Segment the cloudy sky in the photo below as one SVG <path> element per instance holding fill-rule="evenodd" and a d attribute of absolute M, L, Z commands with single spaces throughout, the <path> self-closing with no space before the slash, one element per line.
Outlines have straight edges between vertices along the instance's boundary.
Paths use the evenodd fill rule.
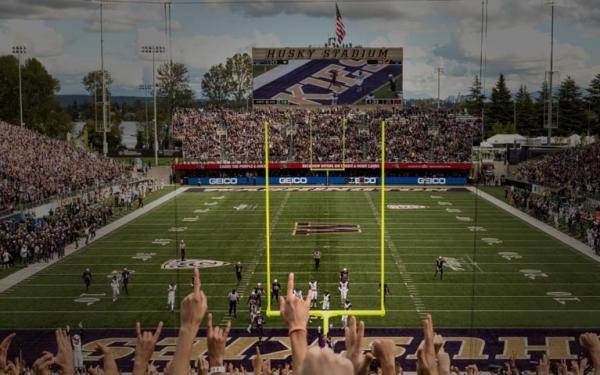
<path fill-rule="evenodd" d="M 466 94 L 475 74 L 479 73 L 481 0 L 441 0 L 351 1 L 337 0 L 347 29 L 346 42 L 368 46 L 405 47 L 405 98 L 436 96 L 435 66 L 443 65 L 442 96 Z M 188 64 L 194 88 L 201 96 L 200 81 L 203 73 L 212 65 L 237 52 L 249 51 L 253 47 L 322 45 L 334 31 L 334 4 L 323 0 L 256 0 L 224 2 L 212 0 L 204 4 L 189 4 L 200 0 L 172 0 L 173 52 L 174 60 Z M 62 94 L 79 94 L 84 92 L 80 82 L 86 72 L 100 68 L 99 4 L 88 0 L 0 0 L 0 54 L 9 54 L 12 44 L 26 45 L 30 56 L 38 57 L 60 81 Z M 533 91 L 538 89 L 549 66 L 549 49 L 550 9 L 543 0 L 489 0 L 487 52 L 487 87 L 491 86 L 501 71 L 506 75 L 511 89 L 525 82 Z M 113 92 L 118 95 L 142 95 L 136 88 L 151 79 L 151 61 L 139 53 L 140 46 L 148 44 L 164 44 L 164 7 L 160 4 L 135 4 L 135 0 L 128 0 L 123 4 L 105 4 L 105 65 L 114 77 Z M 587 86 L 592 77 L 600 72 L 600 9 L 597 5 L 598 0 L 556 0 L 555 17 L 555 68 L 562 79 L 571 74 L 581 86 Z"/>

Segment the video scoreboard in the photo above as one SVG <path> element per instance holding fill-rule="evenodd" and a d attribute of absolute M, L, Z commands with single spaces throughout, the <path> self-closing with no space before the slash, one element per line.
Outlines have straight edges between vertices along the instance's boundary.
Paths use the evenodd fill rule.
<path fill-rule="evenodd" d="M 253 53 L 253 101 L 255 105 L 308 106 L 339 105 L 359 105 L 363 104 L 380 105 L 402 105 L 403 48 L 254 48 Z"/>

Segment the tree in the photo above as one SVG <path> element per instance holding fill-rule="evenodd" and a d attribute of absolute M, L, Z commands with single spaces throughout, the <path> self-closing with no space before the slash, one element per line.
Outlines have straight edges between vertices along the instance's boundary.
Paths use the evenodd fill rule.
<path fill-rule="evenodd" d="M 531 94 L 527 91 L 527 86 L 521 85 L 515 97 L 515 102 L 517 126 L 517 132 L 524 135 L 531 135 L 537 127 L 536 124 L 537 117 L 536 119 L 535 106 Z"/>
<path fill-rule="evenodd" d="M 480 116 L 484 103 L 485 97 L 482 92 L 482 86 L 478 76 L 475 75 L 473 85 L 471 86 L 469 95 L 467 97 L 466 103 L 466 107 L 470 114 L 477 116 Z"/>
<path fill-rule="evenodd" d="M 102 70 L 96 70 L 87 73 L 82 79 L 82 84 L 87 92 L 93 97 L 95 95 L 97 98 L 97 102 L 102 100 Z M 105 84 L 107 99 L 107 101 L 110 94 L 109 87 L 113 82 L 110 72 L 105 70 L 104 73 Z"/>
<path fill-rule="evenodd" d="M 589 121 L 590 127 L 590 131 L 597 134 L 600 130 L 600 123 L 598 122 L 600 118 L 600 72 L 592 79 L 587 90 L 588 94 L 586 99 L 588 103 L 588 112 L 587 116 Z"/>
<path fill-rule="evenodd" d="M 228 78 L 228 73 L 226 68 L 222 64 L 218 64 L 211 67 L 208 72 L 205 73 L 202 80 L 201 85 L 203 92 L 208 98 L 210 102 L 222 104 L 227 100 L 231 92 L 231 82 Z"/>
<path fill-rule="evenodd" d="M 171 116 L 176 108 L 185 108 L 194 107 L 196 104 L 194 100 L 194 94 L 190 86 L 190 79 L 188 73 L 188 69 L 184 64 L 178 63 L 166 63 L 159 66 L 158 71 L 158 94 L 161 98 L 167 113 Z"/>
<path fill-rule="evenodd" d="M 242 54 L 238 53 L 227 59 L 225 66 L 228 76 L 231 92 L 237 106 L 241 107 L 245 98 L 250 96 L 252 89 L 252 81 L 253 77 L 252 72 L 252 58 L 246 53 Z"/>
<path fill-rule="evenodd" d="M 513 121 L 513 104 L 511 94 L 506 85 L 505 79 L 503 74 L 500 75 L 495 87 L 492 90 L 490 101 L 487 107 L 487 123 L 494 123 L 498 122 L 501 124 L 505 125 Z"/>
<path fill-rule="evenodd" d="M 565 80 L 561 82 L 558 95 L 558 112 L 559 132 L 563 134 L 582 134 L 587 128 L 587 121 L 584 108 L 585 108 L 582 98 L 582 94 L 581 90 L 576 84 L 572 77 L 568 76 Z"/>

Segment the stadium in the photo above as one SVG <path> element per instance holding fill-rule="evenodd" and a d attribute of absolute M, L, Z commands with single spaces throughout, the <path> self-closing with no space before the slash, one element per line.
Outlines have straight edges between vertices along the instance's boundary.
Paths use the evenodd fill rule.
<path fill-rule="evenodd" d="M 496 1 L 331 1 L 75 0 L 72 4 L 51 0 L 35 5 L 8 0 L 0 14 L 0 83 L 0 375 L 41 374 L 365 374 L 476 375 L 480 374 L 600 375 L 600 62 L 593 32 L 576 34 L 577 27 L 594 25 L 583 14 L 594 10 L 587 1 L 523 3 L 510 0 L 500 10 Z M 522 40 L 498 37 L 515 29 Z M 542 85 L 540 92 L 528 92 L 531 82 Z M 538 29 L 523 27 L 524 17 Z"/>

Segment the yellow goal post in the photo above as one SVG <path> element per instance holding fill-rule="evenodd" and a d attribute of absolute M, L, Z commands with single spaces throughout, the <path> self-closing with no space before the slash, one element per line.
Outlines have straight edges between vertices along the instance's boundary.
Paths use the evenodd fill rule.
<path fill-rule="evenodd" d="M 379 292 L 380 304 L 379 309 L 369 310 L 310 310 L 310 316 L 321 318 L 323 321 L 323 334 L 326 335 L 329 329 L 329 320 L 334 317 L 344 316 L 383 317 L 386 313 L 384 300 L 385 286 L 385 121 L 381 120 L 381 139 L 380 184 L 380 231 L 379 235 L 380 255 L 380 285 Z M 272 310 L 271 281 L 271 273 L 270 214 L 269 153 L 269 123 L 266 119 L 264 122 L 264 157 L 265 179 L 265 235 L 267 279 L 266 281 L 267 297 L 267 308 L 266 313 L 267 317 L 275 317 L 280 316 L 280 310 Z"/>

